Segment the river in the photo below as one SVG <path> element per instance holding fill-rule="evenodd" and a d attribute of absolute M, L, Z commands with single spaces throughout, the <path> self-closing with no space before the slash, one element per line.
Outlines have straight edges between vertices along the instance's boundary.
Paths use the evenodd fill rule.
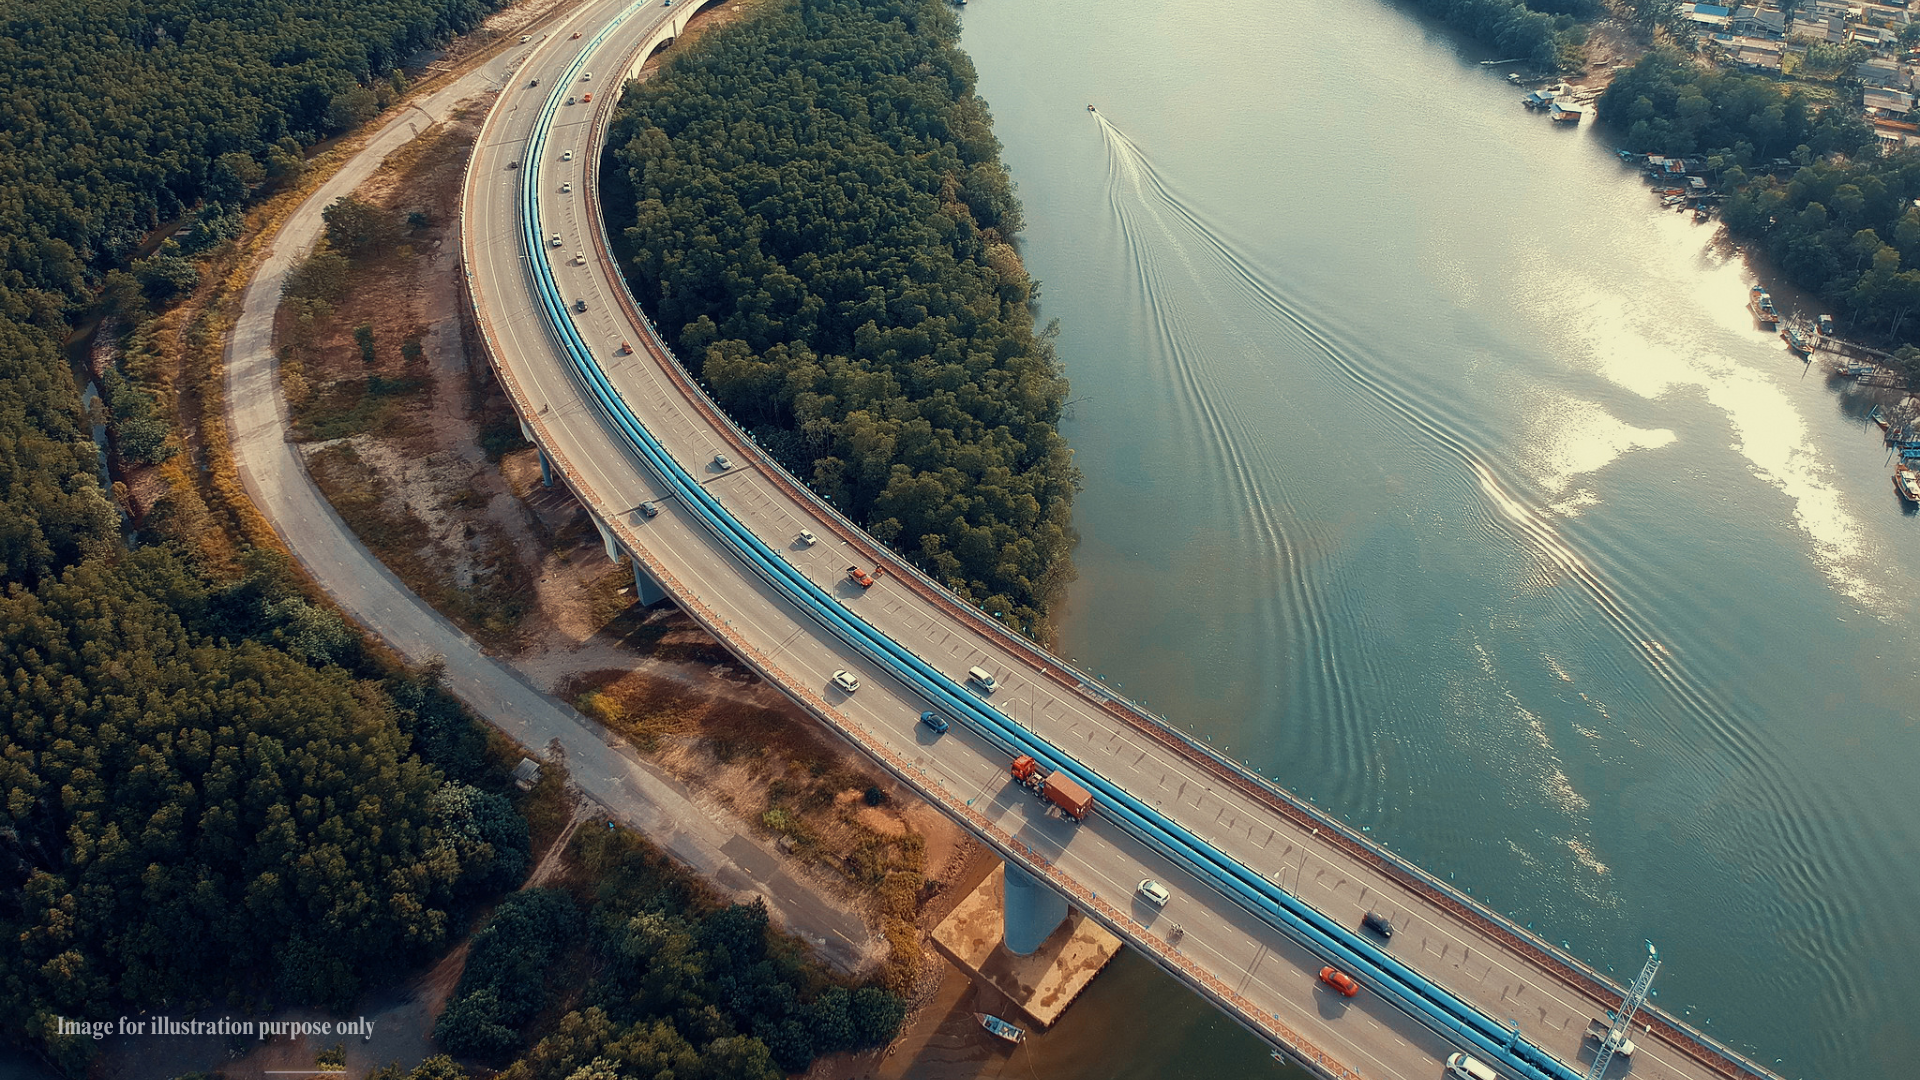
<path fill-rule="evenodd" d="M 1064 428 L 1087 480 L 1076 509 L 1079 578 L 1062 617 L 1063 651 L 1136 698 L 1626 982 L 1653 940 L 1664 956 L 1656 1002 L 1789 1077 L 1910 1078 L 1920 1057 L 1920 932 L 1912 923 L 1920 876 L 1916 519 L 1898 503 L 1867 407 L 1795 360 L 1743 310 L 1751 271 L 1690 218 L 1664 212 L 1590 124 L 1568 131 L 1518 107 L 1520 92 L 1477 63 L 1489 55 L 1401 9 L 1376 3 L 977 0 L 964 10 L 965 38 L 1027 213 L 1024 247 L 1076 395 Z M 1240 1076 L 1272 1068 L 1257 1043 L 1134 957 L 1107 972 L 1058 1028 L 983 1074 L 1095 1077 Z"/>

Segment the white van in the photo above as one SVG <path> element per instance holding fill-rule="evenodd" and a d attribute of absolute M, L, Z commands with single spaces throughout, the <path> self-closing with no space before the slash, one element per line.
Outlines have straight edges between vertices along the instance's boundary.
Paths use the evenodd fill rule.
<path fill-rule="evenodd" d="M 1500 1080 L 1499 1076 L 1491 1067 L 1471 1056 L 1460 1053 L 1454 1053 L 1447 1058 L 1446 1067 L 1448 1076 L 1454 1080 Z"/>
<path fill-rule="evenodd" d="M 997 688 L 997 681 L 994 675 L 983 668 L 976 666 L 970 668 L 967 673 L 967 680 L 988 694 L 993 693 Z"/>

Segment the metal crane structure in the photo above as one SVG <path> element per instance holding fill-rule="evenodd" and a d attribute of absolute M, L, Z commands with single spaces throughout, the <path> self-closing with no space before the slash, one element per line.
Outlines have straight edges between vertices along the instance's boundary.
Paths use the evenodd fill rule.
<path fill-rule="evenodd" d="M 1601 1041 L 1585 1080 L 1600 1080 L 1615 1053 L 1629 1038 L 1632 1020 L 1649 995 L 1652 981 L 1661 964 L 1656 948 L 1647 942 L 1649 958 L 1627 994 L 1614 1017 L 1606 1038 Z"/>

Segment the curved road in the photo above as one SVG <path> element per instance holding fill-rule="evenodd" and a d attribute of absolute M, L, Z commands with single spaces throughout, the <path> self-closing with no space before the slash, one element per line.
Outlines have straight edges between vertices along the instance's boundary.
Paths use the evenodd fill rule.
<path fill-rule="evenodd" d="M 642 831 L 696 870 L 729 888 L 763 894 L 777 919 L 821 948 L 828 960 L 851 971 L 877 956 L 884 945 L 872 937 L 859 913 L 787 875 L 770 849 L 702 809 L 686 789 L 648 764 L 598 725 L 527 683 L 404 586 L 356 539 L 311 480 L 297 446 L 290 441 L 286 402 L 280 387 L 272 344 L 273 319 L 286 275 L 310 253 L 323 231 L 321 210 L 368 179 L 390 155 L 468 99 L 504 86 L 530 53 L 526 46 L 506 50 L 447 86 L 402 111 L 290 215 L 245 293 L 227 349 L 226 389 L 233 453 L 246 491 L 305 569 L 344 610 L 415 664 L 445 658 L 445 685 L 480 715 L 537 752 L 559 741 L 575 785 L 622 821 Z"/>
<path fill-rule="evenodd" d="M 712 409 L 655 341 L 606 256 L 594 176 L 605 125 L 624 77 L 692 9 L 604 0 L 582 15 L 583 38 L 558 35 L 537 47 L 494 109 L 469 169 L 462 247 L 474 307 L 495 366 L 530 434 L 607 536 L 760 673 L 1008 857 L 1027 866 L 1249 1027 L 1328 1075 L 1435 1078 L 1451 1044 L 1373 994 L 1339 1000 L 1315 982 L 1322 960 L 1098 816 L 1078 827 L 1044 816 L 1038 803 L 1006 780 L 1004 755 L 962 725 L 937 740 L 914 722 L 927 703 L 773 587 L 667 494 L 577 382 L 530 280 L 528 259 L 544 259 L 570 307 L 566 314 L 631 412 L 731 514 L 850 610 L 953 678 L 978 664 L 1000 675 L 994 707 L 1176 819 L 1189 830 L 1350 928 L 1368 907 L 1390 911 L 1401 928 L 1392 953 L 1490 1016 L 1512 1019 L 1526 1039 L 1585 1073 L 1585 1023 L 1619 1000 L 1618 988 L 1325 819 L 1189 744 L 916 576 L 768 462 Z M 1642 1080 L 1736 1075 L 1743 1071 L 1661 1016 L 1643 1013 L 1657 1027 L 1641 1035 L 1631 1074 Z M 518 210 L 522 176 L 538 186 L 541 244 L 528 251 Z M 596 91 L 595 102 L 560 105 L 540 161 L 524 157 L 546 104 Z M 1133 898 L 1133 883 L 1150 876 L 1172 885 L 1175 899 L 1161 912 Z M 891 573 L 867 591 L 847 582 L 844 568 L 882 561 Z M 835 669 L 855 671 L 862 687 L 850 696 L 830 687 Z M 1164 937 L 1176 919 L 1188 929 L 1177 950 Z M 661 502 L 657 518 L 636 512 L 649 499 Z M 822 539 L 810 547 L 793 539 L 804 528 Z"/>

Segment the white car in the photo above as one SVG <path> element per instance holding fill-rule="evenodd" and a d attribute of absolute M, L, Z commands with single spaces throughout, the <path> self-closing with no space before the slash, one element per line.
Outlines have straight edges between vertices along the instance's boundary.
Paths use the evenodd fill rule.
<path fill-rule="evenodd" d="M 560 187 L 560 192 L 563 194 L 567 194 L 571 192 L 571 183 L 570 182 L 563 182 Z"/>
<path fill-rule="evenodd" d="M 563 238 L 558 234 L 554 234 L 551 240 L 551 246 L 555 247 L 559 247 L 563 246 Z"/>
<path fill-rule="evenodd" d="M 796 537 L 796 543 L 802 547 L 812 547 L 817 541 L 817 537 L 809 530 L 802 529 Z"/>
<path fill-rule="evenodd" d="M 733 466 L 733 464 L 728 456 L 723 453 L 716 453 L 712 459 L 712 463 L 715 468 L 720 471 L 729 471 Z"/>
<path fill-rule="evenodd" d="M 844 670 L 836 670 L 832 677 L 832 681 L 835 686 L 847 694 L 851 694 L 858 690 L 859 684 L 857 677 Z"/>
<path fill-rule="evenodd" d="M 1157 907 L 1164 907 L 1170 900 L 1170 894 L 1166 887 L 1153 879 L 1145 879 L 1138 884 L 1137 891 L 1143 898 Z"/>
<path fill-rule="evenodd" d="M 583 72 L 582 81 L 590 81 L 592 77 L 592 71 Z"/>
<path fill-rule="evenodd" d="M 1500 1080 L 1496 1071 L 1486 1064 L 1471 1056 L 1461 1053 L 1453 1053 L 1446 1061 L 1447 1075 L 1454 1080 Z"/>
<path fill-rule="evenodd" d="M 570 150 L 563 151 L 561 158 L 562 161 L 571 161 L 573 158 L 573 151 L 569 149 Z"/>
<path fill-rule="evenodd" d="M 585 265 L 587 260 L 583 252 L 576 252 L 576 253 L 572 261 L 574 265 Z"/>

